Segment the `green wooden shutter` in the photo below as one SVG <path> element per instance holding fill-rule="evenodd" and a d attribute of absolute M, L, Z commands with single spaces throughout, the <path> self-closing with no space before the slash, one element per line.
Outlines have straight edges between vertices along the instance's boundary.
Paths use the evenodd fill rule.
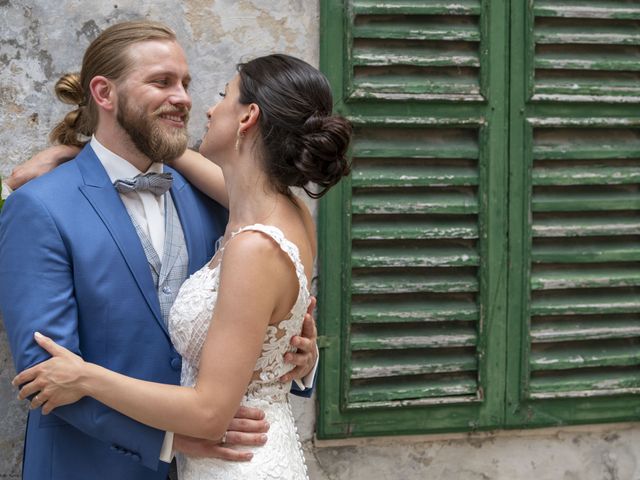
<path fill-rule="evenodd" d="M 592 422 L 637 419 L 640 414 L 640 258 L 640 64 L 640 6 L 637 1 L 616 1 L 534 0 L 525 8 L 514 1 L 511 64 L 512 80 L 510 253 L 512 261 L 510 293 L 509 354 L 509 424 L 547 425 L 568 422 Z"/>
<path fill-rule="evenodd" d="M 323 0 L 321 16 L 321 63 L 334 88 L 336 108 L 354 122 L 353 175 L 327 196 L 320 206 L 320 277 L 319 319 L 321 358 L 319 437 L 410 433 L 444 430 L 481 428 L 501 423 L 504 412 L 504 333 L 506 278 L 506 211 L 505 60 L 506 52 L 505 11 L 504 2 L 459 1 Z"/>

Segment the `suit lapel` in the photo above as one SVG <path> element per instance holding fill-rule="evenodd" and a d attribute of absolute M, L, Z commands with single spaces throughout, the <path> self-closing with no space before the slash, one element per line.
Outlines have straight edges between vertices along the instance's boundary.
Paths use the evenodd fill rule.
<path fill-rule="evenodd" d="M 168 334 L 166 327 L 163 322 L 157 295 L 150 272 L 148 263 L 138 236 L 121 199 L 112 185 L 106 172 L 90 146 L 86 146 L 76 159 L 86 184 L 80 188 L 81 192 L 89 201 L 111 235 L 124 259 L 140 290 L 160 327 Z"/>
<path fill-rule="evenodd" d="M 206 253 L 206 241 L 204 232 L 197 218 L 198 209 L 194 202 L 193 196 L 187 188 L 185 180 L 170 167 L 165 166 L 164 170 L 173 173 L 174 179 L 173 185 L 171 189 L 171 194 L 181 225 L 187 248 L 189 261 L 188 270 L 188 274 L 190 275 L 200 268 L 206 259 L 202 259 Z"/>

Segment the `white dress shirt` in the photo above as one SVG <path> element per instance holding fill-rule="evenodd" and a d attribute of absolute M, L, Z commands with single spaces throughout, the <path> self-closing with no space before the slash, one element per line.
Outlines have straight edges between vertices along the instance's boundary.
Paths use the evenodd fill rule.
<path fill-rule="evenodd" d="M 119 194 L 129 214 L 143 231 L 148 235 L 159 258 L 163 259 L 163 252 L 165 232 L 164 199 L 162 195 L 158 196 L 148 191 L 134 191 Z M 146 172 L 142 172 L 126 160 L 107 149 L 93 135 L 90 144 L 106 171 L 112 183 L 119 179 L 133 178 L 137 175 L 148 173 L 163 173 L 163 167 L 161 163 L 153 162 Z"/>
<path fill-rule="evenodd" d="M 148 235 L 157 254 L 162 260 L 165 234 L 165 216 L 164 199 L 162 195 L 157 196 L 148 191 L 142 192 L 133 191 L 125 194 L 119 194 L 129 214 L 143 231 Z M 90 145 L 106 171 L 112 183 L 119 179 L 133 178 L 137 175 L 151 172 L 162 173 L 164 166 L 160 163 L 152 163 L 150 168 L 145 172 L 141 172 L 129 162 L 106 148 L 93 135 Z M 159 459 L 165 462 L 170 462 L 172 458 L 173 432 L 166 431 Z"/>
<path fill-rule="evenodd" d="M 1 188 L 2 192 L 1 193 L 1 198 L 2 200 L 6 200 L 7 198 L 13 191 L 4 181 L 2 181 Z"/>

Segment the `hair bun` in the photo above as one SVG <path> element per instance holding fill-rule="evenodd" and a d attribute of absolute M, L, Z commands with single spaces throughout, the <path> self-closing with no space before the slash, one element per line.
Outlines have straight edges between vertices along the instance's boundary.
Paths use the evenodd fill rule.
<path fill-rule="evenodd" d="M 79 74 L 75 73 L 67 73 L 56 82 L 55 91 L 57 98 L 64 103 L 74 105 L 78 108 L 66 114 L 63 120 L 54 127 L 49 136 L 52 143 L 82 147 L 86 144 L 86 139 L 81 137 L 90 137 L 93 132 L 86 122 L 86 114 L 83 116 L 85 98 L 80 80 Z"/>
<path fill-rule="evenodd" d="M 58 99 L 64 103 L 79 106 L 85 104 L 85 97 L 81 83 L 79 74 L 75 73 L 67 73 L 60 78 L 56 83 L 55 88 L 55 92 Z"/>
<path fill-rule="evenodd" d="M 349 174 L 350 168 L 347 152 L 352 131 L 351 122 L 340 116 L 323 116 L 315 114 L 306 119 L 303 127 L 302 144 L 300 155 L 294 163 L 299 175 L 298 186 L 302 187 L 312 198 L 319 198 L 332 186 L 336 184 L 342 177 Z M 322 187 L 320 191 L 316 193 L 308 191 L 305 185 L 310 182 L 314 183 Z"/>

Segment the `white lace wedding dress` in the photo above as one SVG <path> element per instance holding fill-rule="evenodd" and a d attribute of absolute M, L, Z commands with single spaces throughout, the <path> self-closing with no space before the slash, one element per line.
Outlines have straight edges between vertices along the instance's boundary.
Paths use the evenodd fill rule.
<path fill-rule="evenodd" d="M 283 355 L 291 349 L 289 343 L 292 336 L 299 334 L 310 299 L 306 278 L 297 247 L 285 238 L 281 230 L 275 227 L 257 224 L 244 227 L 234 233 L 231 237 L 248 230 L 259 231 L 273 239 L 290 258 L 295 266 L 299 284 L 298 296 L 289 316 L 276 325 L 270 325 L 267 330 L 261 354 L 254 369 L 254 373 L 241 405 L 263 409 L 270 427 L 267 442 L 265 446 L 241 448 L 254 452 L 251 462 L 232 462 L 215 459 L 178 456 L 179 480 L 256 480 L 265 479 L 292 480 L 309 479 L 288 398 L 291 383 L 284 384 L 277 380 L 294 366 L 284 363 Z M 215 267 L 205 266 L 185 281 L 170 312 L 169 329 L 172 342 L 183 359 L 181 385 L 192 386 L 196 383 L 201 352 L 216 303 L 220 268 L 220 263 Z"/>

